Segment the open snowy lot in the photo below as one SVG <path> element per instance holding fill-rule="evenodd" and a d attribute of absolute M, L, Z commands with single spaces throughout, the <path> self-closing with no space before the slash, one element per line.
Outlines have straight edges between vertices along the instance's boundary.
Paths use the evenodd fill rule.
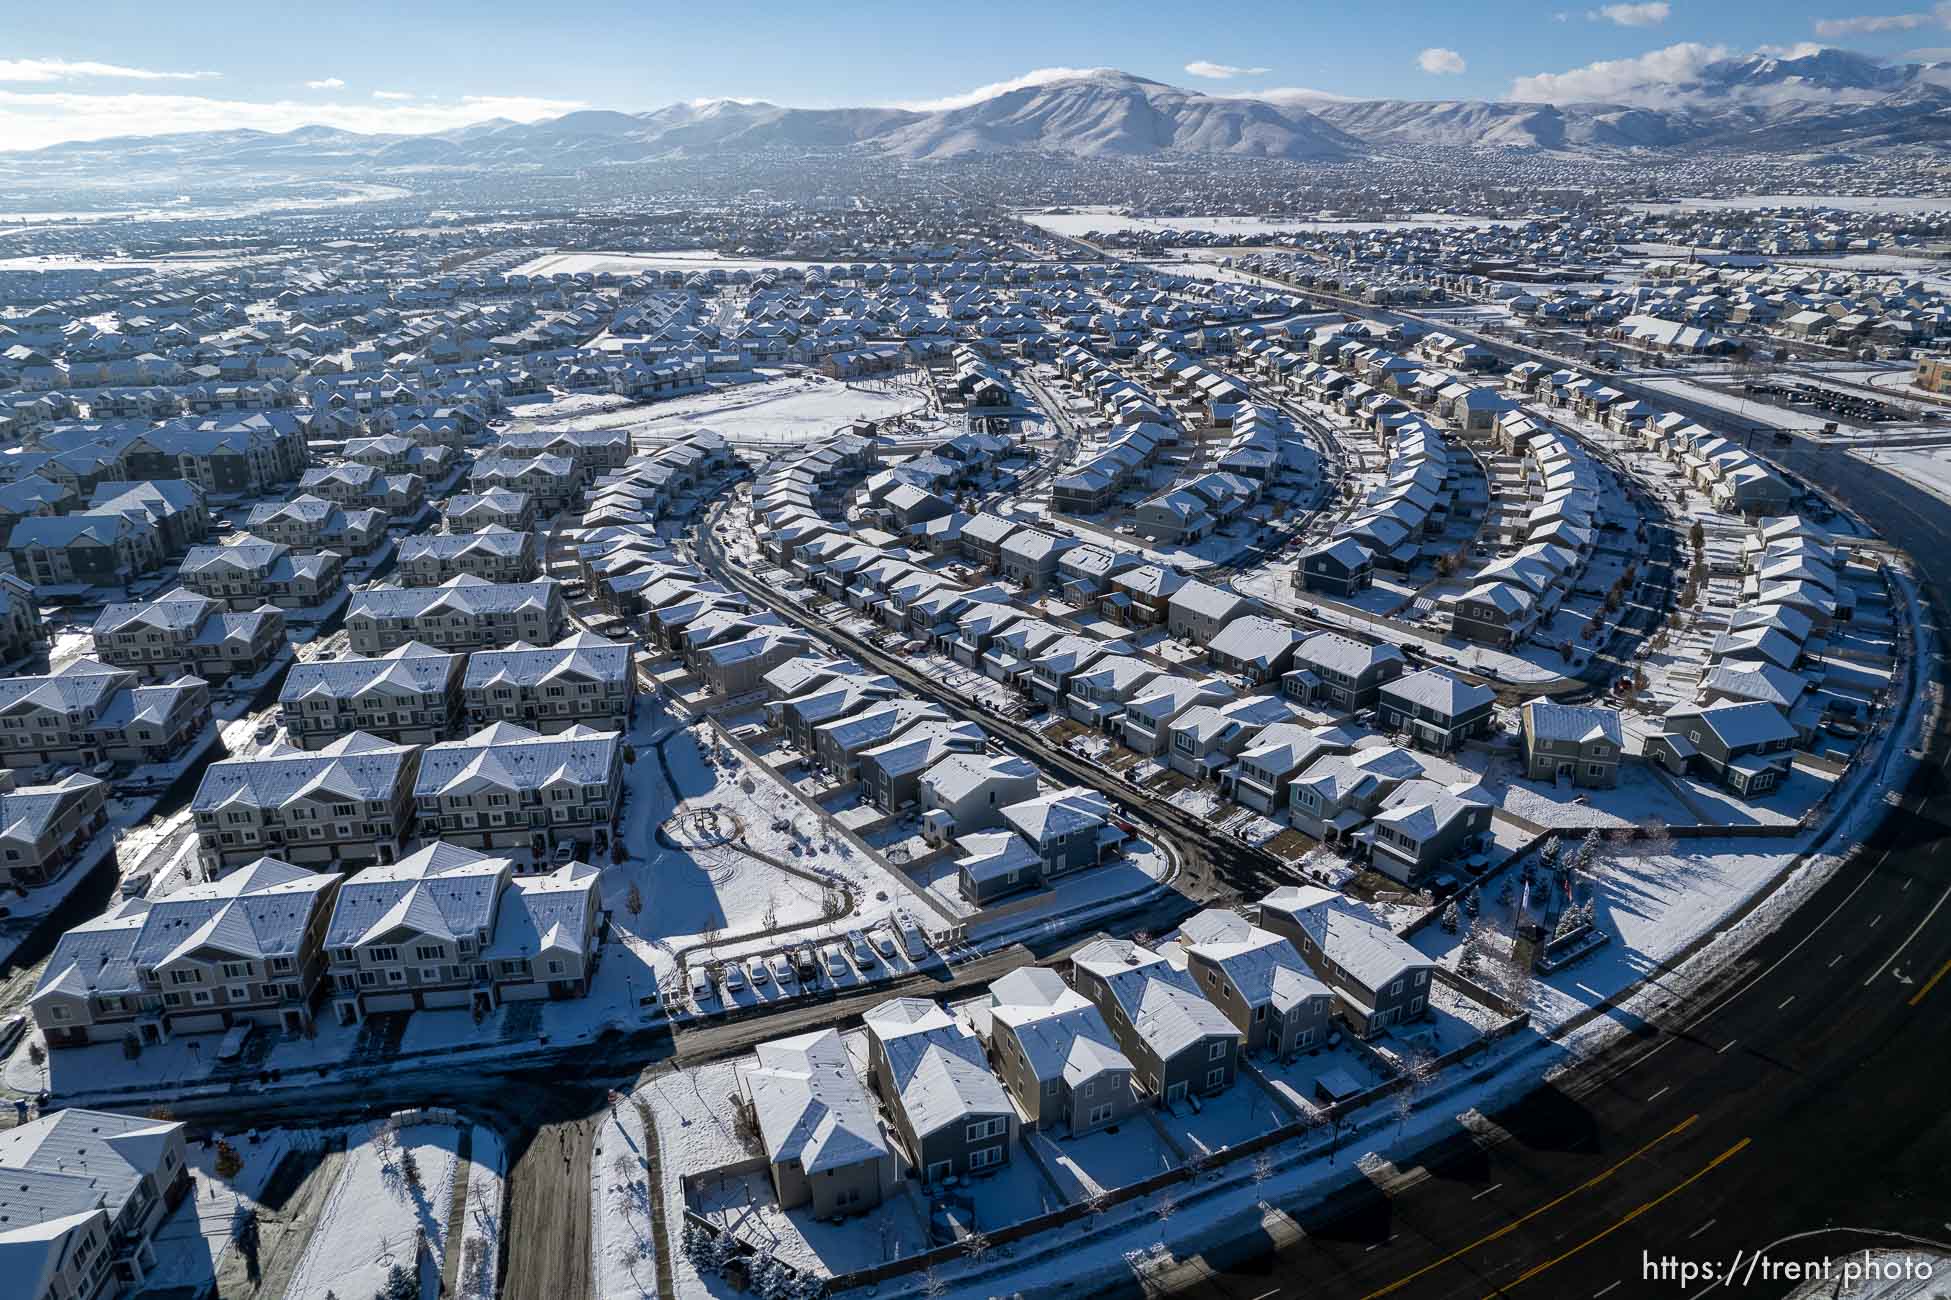
<path fill-rule="evenodd" d="M 451 1125 L 413 1124 L 394 1130 L 383 1124 L 354 1131 L 338 1181 L 319 1216 L 318 1224 L 286 1292 L 287 1300 L 324 1300 L 328 1293 L 341 1297 L 365 1297 L 380 1289 L 395 1265 L 414 1270 L 419 1237 L 423 1233 L 437 1267 L 449 1227 L 447 1217 L 460 1133 Z"/>

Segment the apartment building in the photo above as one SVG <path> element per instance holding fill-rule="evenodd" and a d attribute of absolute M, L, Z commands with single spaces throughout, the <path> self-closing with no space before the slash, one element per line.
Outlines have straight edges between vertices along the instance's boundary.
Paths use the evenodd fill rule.
<path fill-rule="evenodd" d="M 216 876 L 270 853 L 296 865 L 352 870 L 367 864 L 395 862 L 409 841 L 413 818 L 412 790 L 420 752 L 414 745 L 397 744 L 359 731 L 309 751 L 278 743 L 244 759 L 227 759 L 209 765 L 191 802 L 201 867 Z"/>
<path fill-rule="evenodd" d="M 500 489 L 491 489 L 485 492 L 455 494 L 447 499 L 441 511 L 446 530 L 453 533 L 477 532 L 491 525 L 522 532 L 532 532 L 538 519 L 535 499 L 523 492 Z"/>

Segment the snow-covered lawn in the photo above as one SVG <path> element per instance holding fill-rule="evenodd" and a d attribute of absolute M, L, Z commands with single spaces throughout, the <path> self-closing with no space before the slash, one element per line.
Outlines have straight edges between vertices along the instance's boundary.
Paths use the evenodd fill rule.
<path fill-rule="evenodd" d="M 443 1250 L 460 1131 L 449 1125 L 414 1124 L 389 1133 L 383 1124 L 354 1130 L 338 1179 L 320 1212 L 316 1226 L 286 1292 L 286 1300 L 323 1300 L 329 1291 L 342 1298 L 370 1296 L 382 1286 L 394 1264 L 414 1270 L 418 1237 L 424 1233 L 436 1266 Z M 417 1184 L 406 1176 L 406 1158 L 409 1151 L 418 1169 Z"/>
<path fill-rule="evenodd" d="M 1029 1132 L 1024 1140 L 1033 1143 L 1063 1195 L 1074 1204 L 1101 1193 L 1134 1183 L 1178 1165 L 1179 1161 L 1142 1115 L 1135 1115 L 1121 1123 L 1081 1138 L 1052 1137 L 1041 1133 Z"/>
<path fill-rule="evenodd" d="M 1288 1117 L 1257 1081 L 1242 1072 L 1231 1087 L 1215 1095 L 1199 1097 L 1196 1110 L 1191 1102 L 1177 1103 L 1158 1114 L 1165 1128 L 1189 1154 L 1215 1153 L 1277 1128 L 1288 1122 Z"/>

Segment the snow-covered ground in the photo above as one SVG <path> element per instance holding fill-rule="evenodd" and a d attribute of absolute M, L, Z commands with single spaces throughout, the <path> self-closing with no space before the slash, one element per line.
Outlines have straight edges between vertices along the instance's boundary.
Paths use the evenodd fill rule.
<path fill-rule="evenodd" d="M 1951 447 L 1913 447 L 1909 448 L 1874 448 L 1852 449 L 1851 455 L 1898 475 L 1918 487 L 1944 500 L 1951 500 Z"/>
<path fill-rule="evenodd" d="M 513 428 L 586 429 L 628 427 L 646 444 L 673 440 L 695 430 L 712 429 L 736 444 L 755 447 L 801 443 L 824 437 L 860 418 L 884 421 L 921 411 L 925 395 L 913 386 L 882 381 L 847 383 L 808 373 L 731 385 L 647 404 L 605 394 L 579 394 L 512 406 Z"/>
<path fill-rule="evenodd" d="M 319 1214 L 317 1224 L 286 1290 L 286 1300 L 324 1300 L 329 1293 L 341 1298 L 371 1296 L 384 1284 L 395 1264 L 414 1270 L 419 1236 L 424 1234 L 436 1267 L 443 1251 L 460 1131 L 451 1125 L 413 1124 L 392 1131 L 386 1123 L 353 1130 L 339 1177 Z M 410 1153 L 419 1178 L 409 1179 L 406 1161 Z"/>
<path fill-rule="evenodd" d="M 507 1161 L 504 1143 L 495 1131 L 477 1123 L 471 1129 L 470 1164 L 463 1215 L 460 1262 L 456 1291 L 461 1300 L 493 1300 L 498 1293 L 498 1258 L 503 1228 Z"/>
<path fill-rule="evenodd" d="M 247 1214 L 259 1209 L 258 1201 L 281 1160 L 294 1148 L 294 1139 L 317 1141 L 315 1133 L 272 1130 L 261 1133 L 216 1135 L 211 1141 L 190 1146 L 189 1161 L 194 1190 L 159 1227 L 151 1240 L 158 1262 L 146 1279 L 149 1287 L 158 1290 L 198 1288 L 213 1281 Z M 216 1173 L 220 1139 L 229 1143 L 242 1162 L 240 1169 L 228 1179 Z"/>
<path fill-rule="evenodd" d="M 596 1132 L 591 1161 L 592 1247 L 598 1294 L 606 1300 L 652 1300 L 657 1294 L 655 1251 L 651 1219 L 651 1194 L 643 1161 L 646 1139 L 638 1107 L 624 1098 L 603 1117 Z"/>

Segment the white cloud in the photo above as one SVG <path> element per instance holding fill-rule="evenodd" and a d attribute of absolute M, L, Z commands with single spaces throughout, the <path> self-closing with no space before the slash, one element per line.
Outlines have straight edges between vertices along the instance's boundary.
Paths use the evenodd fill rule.
<path fill-rule="evenodd" d="M 408 104 L 375 104 L 362 101 L 319 103 L 307 100 L 248 101 L 156 93 L 94 94 L 61 91 L 32 92 L 0 90 L 0 139 L 6 149 L 32 149 L 66 141 L 83 141 L 141 134 L 166 134 L 246 128 L 278 133 L 309 125 L 323 125 L 356 132 L 414 134 L 442 131 L 495 118 L 532 122 L 588 107 L 584 102 L 517 96 L 470 95 L 454 99 L 427 99 Z"/>
<path fill-rule="evenodd" d="M 1637 57 L 1598 61 L 1563 73 L 1546 73 L 1515 78 L 1508 96 L 1513 100 L 1562 103 L 1575 102 L 1635 102 L 1633 97 L 1661 84 L 1692 79 L 1705 65 L 1728 57 L 1732 52 L 1723 46 L 1684 41 Z"/>
<path fill-rule="evenodd" d="M 897 102 L 886 106 L 921 112 L 939 111 L 966 107 L 1009 92 L 1062 81 L 1117 71 L 1109 68 L 1085 68 L 1049 67 L 1034 70 L 1019 77 L 978 87 L 967 92 L 930 100 Z"/>
<path fill-rule="evenodd" d="M 135 80 L 206 80 L 218 78 L 220 74 L 208 71 L 173 72 L 144 69 L 100 62 L 26 58 L 22 59 L 0 59 L 0 82 L 41 83 L 84 78 L 109 78 Z"/>
<path fill-rule="evenodd" d="M 320 79 L 307 81 L 305 84 L 308 89 L 319 90 L 331 90 L 342 89 L 347 84 L 339 77 L 327 77 Z"/>
<path fill-rule="evenodd" d="M 1908 31 L 1946 22 L 1947 6 L 1940 5 L 1934 13 L 1910 13 L 1874 16 L 1858 16 L 1836 19 L 1819 19 L 1814 24 L 1815 34 L 1826 39 L 1899 31 Z"/>
<path fill-rule="evenodd" d="M 376 90 L 372 92 L 372 99 L 388 102 L 404 102 L 413 100 L 417 96 L 412 92 L 405 92 L 382 90 Z"/>
<path fill-rule="evenodd" d="M 1265 67 L 1244 67 L 1201 60 L 1195 60 L 1184 65 L 1184 70 L 1189 74 L 1197 77 L 1222 80 L 1246 76 L 1254 76 L 1267 74 L 1272 69 Z"/>
<path fill-rule="evenodd" d="M 1416 61 L 1422 71 L 1435 75 L 1455 75 L 1465 72 L 1467 65 L 1465 59 L 1454 50 L 1432 46 L 1421 51 Z"/>
<path fill-rule="evenodd" d="M 1625 27 L 1640 27 L 1657 25 L 1665 21 L 1670 15 L 1670 5 L 1664 0 L 1650 0 L 1644 3 L 1617 3 L 1607 4 L 1588 12 L 1587 17 L 1593 21 L 1604 21 Z"/>
<path fill-rule="evenodd" d="M 1312 104 L 1350 102 L 1354 97 L 1307 87 L 1274 87 L 1261 90 L 1230 92 L 1234 97 L 1264 101 L 1278 105 L 1306 107 Z"/>

